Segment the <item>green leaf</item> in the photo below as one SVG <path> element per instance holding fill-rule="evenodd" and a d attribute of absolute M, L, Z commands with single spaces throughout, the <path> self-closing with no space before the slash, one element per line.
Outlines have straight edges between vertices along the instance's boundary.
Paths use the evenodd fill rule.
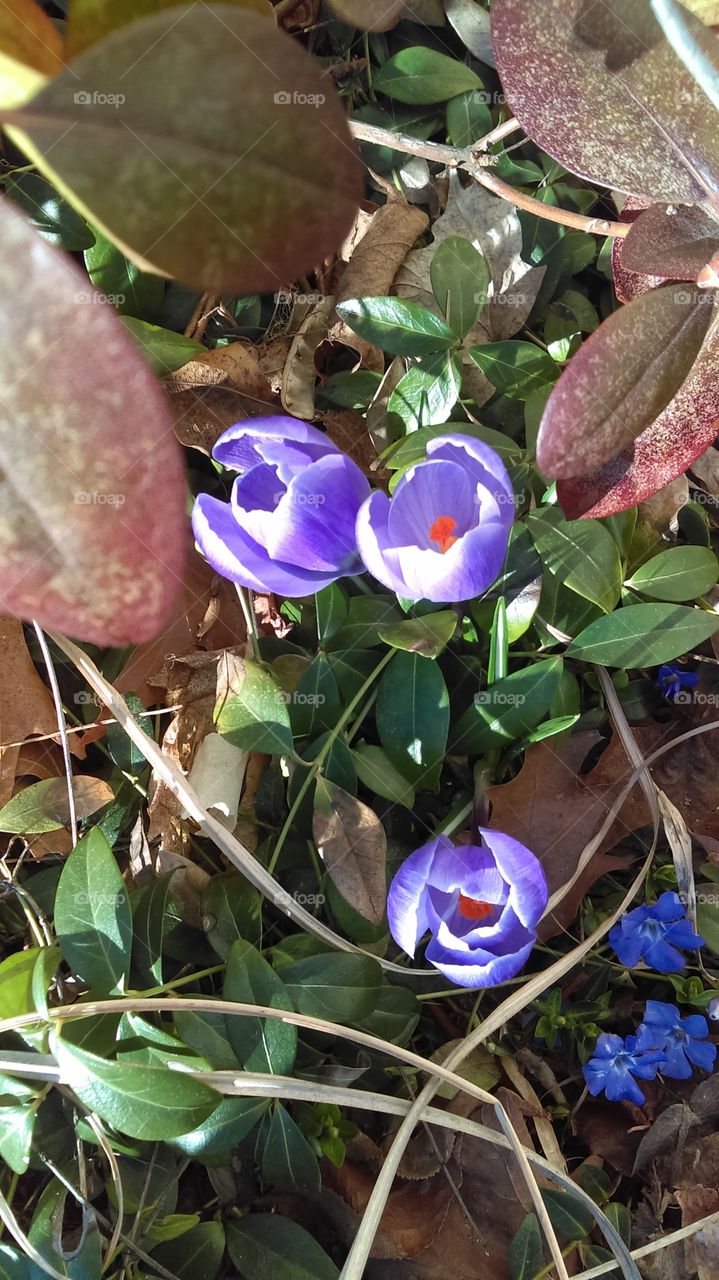
<path fill-rule="evenodd" d="M 285 697 L 269 673 L 255 662 L 242 659 L 226 651 L 218 663 L 217 698 L 214 717 L 218 732 L 237 747 L 269 754 L 284 754 L 292 752 L 292 736 L 289 713 Z"/>
<path fill-rule="evenodd" d="M 192 1159 L 198 1160 L 211 1167 L 229 1164 L 233 1153 L 239 1144 L 256 1128 L 270 1104 L 267 1099 L 226 1097 L 205 1121 L 193 1130 L 170 1140 L 173 1149 Z"/>
<path fill-rule="evenodd" d="M 630 1211 L 627 1206 L 620 1202 L 613 1201 L 606 1205 L 605 1212 L 610 1221 L 626 1244 L 631 1247 L 632 1229 L 632 1223 Z"/>
<path fill-rule="evenodd" d="M 438 665 L 414 653 L 399 652 L 383 674 L 379 687 L 376 708 L 376 723 L 381 743 L 394 765 L 415 787 L 425 790 L 436 790 L 445 754 L 449 721 L 449 698 L 444 678 Z"/>
<path fill-rule="evenodd" d="M 387 644 L 401 650 L 418 654 L 428 658 L 435 658 L 444 650 L 455 632 L 458 620 L 455 611 L 446 610 L 382 627 L 379 631 L 380 638 Z"/>
<path fill-rule="evenodd" d="M 317 617 L 317 624 L 318 642 L 322 648 L 334 637 L 346 619 L 348 611 L 348 600 L 346 594 L 338 583 L 331 583 L 321 591 L 316 593 L 315 602 Z"/>
<path fill-rule="evenodd" d="M 532 343 L 520 341 L 500 341 L 471 348 L 469 354 L 477 366 L 499 392 L 513 398 L 524 399 L 539 388 L 556 381 L 559 371 L 557 365 L 547 353 Z"/>
<path fill-rule="evenodd" d="M 382 748 L 362 741 L 352 752 L 358 777 L 364 786 L 383 798 L 401 804 L 410 809 L 414 808 L 415 798 L 415 791 L 402 774 L 395 768 Z"/>
<path fill-rule="evenodd" d="M 100 233 L 95 232 L 95 244 L 85 250 L 84 258 L 89 277 L 97 289 L 101 291 L 120 314 L 133 316 L 142 320 L 153 321 L 160 312 L 165 294 L 165 282 L 159 277 L 142 271 L 121 253 L 119 249 Z"/>
<path fill-rule="evenodd" d="M 361 172 L 340 100 L 319 67 L 297 41 L 285 39 L 270 11 L 260 14 L 235 5 L 188 5 L 159 12 L 115 31 L 79 55 L 13 115 L 12 134 L 24 152 L 94 224 L 136 262 L 193 287 L 245 294 L 277 289 L 277 282 L 297 278 L 338 247 L 353 219 L 361 192 Z M 197 87 L 202 85 L 202 106 L 198 111 Z"/>
<path fill-rule="evenodd" d="M 227 1021 L 222 1011 L 198 1013 L 190 1010 L 178 1010 L 173 1014 L 175 1026 L 183 1043 L 187 1044 L 208 1061 L 214 1070 L 236 1070 L 239 1062 L 229 1040 Z"/>
<path fill-rule="evenodd" d="M 16 1174 L 24 1174 L 28 1169 L 32 1148 L 33 1133 L 36 1114 L 36 1108 L 25 1105 L 16 1107 L 0 1106 L 0 1157 Z"/>
<path fill-rule="evenodd" d="M 132 920 L 133 928 L 132 959 L 144 980 L 150 985 L 162 984 L 163 978 L 163 947 L 167 910 L 170 897 L 170 882 L 177 868 L 172 869 L 130 897 L 130 903 L 133 913 Z"/>
<path fill-rule="evenodd" d="M 682 655 L 706 640 L 719 629 L 719 617 L 693 608 L 677 605 L 647 603 L 626 607 L 593 622 L 577 636 L 567 650 L 569 656 L 581 658 L 585 661 L 613 667 L 631 667 L 656 666 Z"/>
<path fill-rule="evenodd" d="M 165 1066 L 152 1066 L 108 1061 L 66 1041 L 61 1035 L 53 1033 L 54 1049 L 63 1078 L 84 1104 L 121 1133 L 148 1141 L 162 1141 L 191 1131 L 208 1118 L 221 1101 L 220 1096 L 202 1082 L 176 1070 L 170 1070 Z"/>
<path fill-rule="evenodd" d="M 271 1187 L 279 1190 L 309 1193 L 318 1193 L 320 1189 L 320 1173 L 317 1158 L 303 1134 L 282 1104 L 278 1103 L 274 1106 L 266 1119 L 260 1141 L 261 1145 L 260 1160 L 263 1178 Z"/>
<path fill-rule="evenodd" d="M 231 1260 L 245 1280 L 339 1280 L 338 1269 L 309 1233 L 295 1222 L 276 1213 L 263 1215 L 251 1214 L 240 1219 L 230 1219 L 227 1224 L 227 1247 Z"/>
<path fill-rule="evenodd" d="M 35 1001 L 33 991 L 33 979 L 36 965 L 41 953 L 42 948 L 30 948 L 23 951 L 16 951 L 0 963 L 0 1016 L 2 1020 L 35 1011 Z"/>
<path fill-rule="evenodd" d="M 379 628 L 402 620 L 403 616 L 394 596 L 373 595 L 352 597 L 349 601 L 346 619 L 332 639 L 330 661 L 340 690 L 349 701 L 377 662 L 376 656 L 361 651 L 380 643 Z M 353 689 L 348 667 L 357 673 L 356 685 Z"/>
<path fill-rule="evenodd" d="M 215 1280 L 220 1268 L 225 1248 L 225 1231 L 222 1223 L 217 1221 L 199 1222 L 199 1224 L 175 1239 L 159 1245 L 152 1253 L 153 1259 L 175 1276 L 177 1280 Z"/>
<path fill-rule="evenodd" d="M 258 947 L 262 937 L 262 898 L 258 890 L 248 882 L 244 876 L 236 872 L 227 872 L 211 877 L 202 895 L 201 906 L 203 928 L 213 948 L 222 959 L 227 959 L 235 941 L 242 939 Z"/>
<path fill-rule="evenodd" d="M 17 176 L 11 175 L 4 184 L 5 195 L 24 212 L 32 226 L 48 243 L 71 253 L 81 252 L 90 248 L 94 240 L 93 231 L 68 202 L 63 199 L 48 180 L 36 173 L 24 173 Z"/>
<path fill-rule="evenodd" d="M 450 416 L 459 396 L 462 376 L 461 366 L 456 356 L 449 351 L 425 357 L 418 363 L 411 366 L 392 392 L 387 403 L 387 414 L 400 418 L 407 432 L 413 432 L 427 425 L 445 423 Z"/>
<path fill-rule="evenodd" d="M 136 776 L 144 770 L 147 765 L 146 758 L 137 745 L 131 740 L 126 732 L 117 721 L 113 721 L 107 726 L 106 743 L 109 755 L 115 764 L 125 772 Z M 143 716 L 146 711 L 146 707 L 140 698 L 130 692 L 124 695 L 127 706 L 134 717 Z"/>
<path fill-rule="evenodd" d="M 692 600 L 707 593 L 716 583 L 719 572 L 719 563 L 714 552 L 705 547 L 683 546 L 668 549 L 643 564 L 627 581 L 626 585 L 645 595 L 662 601 L 677 602 Z"/>
<path fill-rule="evenodd" d="M 448 323 L 460 339 L 465 337 L 476 321 L 486 301 L 490 275 L 486 260 L 470 241 L 458 236 L 447 236 L 436 249 L 431 260 L 430 277 L 433 293 Z"/>
<path fill-rule="evenodd" d="M 379 988 L 372 1011 L 361 1019 L 362 1029 L 382 1039 L 398 1044 L 406 1044 L 410 1039 L 418 1023 L 421 1010 L 421 1006 L 414 993 L 403 986 L 393 986 L 386 982 Z"/>
<path fill-rule="evenodd" d="M 54 831 L 70 824 L 67 782 L 64 778 L 51 778 L 32 784 L 16 794 L 0 811 L 0 831 L 23 834 Z M 97 778 L 77 775 L 73 780 L 73 788 L 77 818 L 89 816 L 113 800 L 114 796 L 108 784 Z"/>
<path fill-rule="evenodd" d="M 387 841 L 382 823 L 371 808 L 325 777 L 319 777 L 316 784 L 313 823 L 313 836 L 320 856 L 329 876 L 340 894 L 366 920 L 378 926 L 384 918 L 386 899 L 386 863 Z"/>
<path fill-rule="evenodd" d="M 508 1263 L 511 1280 L 534 1280 L 544 1267 L 545 1263 L 542 1233 L 535 1213 L 528 1213 L 510 1243 L 508 1253 Z"/>
<path fill-rule="evenodd" d="M 457 345 L 457 336 L 445 321 L 417 303 L 387 296 L 349 299 L 338 304 L 337 312 L 349 327 L 362 338 L 391 354 L 420 357 L 447 350 Z"/>
<path fill-rule="evenodd" d="M 448 422 L 442 425 L 426 427 L 412 433 L 387 451 L 384 457 L 385 464 L 391 471 L 402 472 L 411 465 L 425 458 L 427 446 L 430 441 L 451 432 L 459 432 L 481 440 L 496 450 L 505 461 L 517 460 L 521 455 L 521 447 L 508 437 L 497 431 L 470 423 Z M 396 485 L 400 475 L 394 475 L 390 484 L 391 491 Z"/>
<path fill-rule="evenodd" d="M 65 1203 L 68 1193 L 58 1180 L 54 1179 L 44 1190 L 39 1200 L 32 1223 L 28 1231 L 28 1238 L 38 1253 L 58 1271 L 72 1280 L 100 1280 L 102 1268 L 102 1242 L 94 1212 L 91 1208 L 83 1208 L 81 1232 L 69 1251 L 64 1248 L 56 1223 L 63 1220 Z M 28 1263 L 28 1280 L 46 1280 L 46 1272 L 31 1259 Z"/>
<path fill-rule="evenodd" d="M 29 1280 L 30 1265 L 29 1260 L 15 1249 L 7 1245 L 0 1244 L 0 1280 Z"/>
<path fill-rule="evenodd" d="M 206 349 L 203 344 L 176 332 L 128 315 L 122 315 L 121 321 L 128 333 L 135 342 L 154 373 L 159 377 L 163 377 L 182 367 L 197 356 L 205 353 Z"/>
<path fill-rule="evenodd" d="M 467 147 L 489 132 L 492 126 L 491 112 L 483 92 L 473 88 L 453 97 L 448 101 L 446 109 L 446 121 L 448 141 L 454 146 Z"/>
<path fill-rule="evenodd" d="M 549 708 L 558 689 L 563 667 L 562 658 L 551 658 L 521 669 L 498 681 L 486 690 L 475 695 L 474 703 L 461 716 L 454 727 L 451 743 L 453 753 L 476 756 L 519 739 L 538 724 Z"/>
<path fill-rule="evenodd" d="M 283 1074 L 291 1072 L 297 1049 L 297 1030 L 295 1026 L 277 1020 L 228 1015 L 227 1024 L 230 1042 L 239 1060 L 247 1070 Z M 228 958 L 223 993 L 226 1000 L 290 1010 L 294 1008 L 290 994 L 286 986 L 259 952 L 247 942 L 237 940 L 233 945 Z"/>
<path fill-rule="evenodd" d="M 559 1235 L 569 1241 L 583 1239 L 594 1227 L 594 1218 L 592 1213 L 578 1198 L 567 1192 L 559 1190 L 542 1188 L 541 1193 L 552 1224 Z"/>
<path fill-rule="evenodd" d="M 83 837 L 67 859 L 59 881 L 55 906 L 55 929 L 65 959 L 72 969 L 98 994 L 112 994 L 123 989 L 129 973 L 133 931 L 129 898 L 110 845 L 100 831 L 96 828 Z"/>
<path fill-rule="evenodd" d="M 381 968 L 370 956 L 334 952 L 316 955 L 284 967 L 282 973 L 285 986 L 298 1012 L 344 1024 L 353 1023 L 369 1014 L 375 1004 L 381 980 Z"/>
<path fill-rule="evenodd" d="M 616 543 L 610 532 L 598 522 L 593 520 L 549 521 L 538 515 L 529 514 L 526 523 L 542 561 L 550 571 L 559 577 L 564 585 L 608 612 L 615 608 L 621 592 L 622 567 Z"/>
<path fill-rule="evenodd" d="M 374 77 L 373 88 L 394 100 L 413 105 L 420 105 L 446 101 L 454 96 L 472 89 L 483 89 L 482 81 L 471 69 L 456 59 L 423 46 L 413 46 L 402 50 L 384 62 Z"/>
<path fill-rule="evenodd" d="M 343 709 L 337 684 L 332 668 L 325 654 L 320 652 L 312 660 L 309 666 L 303 673 L 295 689 L 288 695 L 289 711 L 293 737 L 312 737 L 326 729 L 332 729 L 341 715 Z"/>
<path fill-rule="evenodd" d="M 48 989 L 62 959 L 61 948 L 56 946 L 42 948 L 37 957 L 32 976 L 32 995 L 34 1004 L 38 1011 L 47 1019 L 48 1015 Z"/>

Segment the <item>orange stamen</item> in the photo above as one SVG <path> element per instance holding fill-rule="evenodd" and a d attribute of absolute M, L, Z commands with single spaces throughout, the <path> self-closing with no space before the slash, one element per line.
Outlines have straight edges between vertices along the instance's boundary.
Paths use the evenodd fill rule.
<path fill-rule="evenodd" d="M 482 921 L 492 912 L 494 904 L 468 897 L 460 892 L 458 900 L 458 909 L 461 916 L 466 919 Z"/>
<path fill-rule="evenodd" d="M 432 525 L 429 532 L 430 540 L 438 544 L 438 548 L 441 553 L 446 553 L 454 543 L 458 540 L 457 536 L 453 534 L 453 530 L 457 527 L 457 522 L 453 517 L 446 515 L 442 515 L 437 518 Z"/>

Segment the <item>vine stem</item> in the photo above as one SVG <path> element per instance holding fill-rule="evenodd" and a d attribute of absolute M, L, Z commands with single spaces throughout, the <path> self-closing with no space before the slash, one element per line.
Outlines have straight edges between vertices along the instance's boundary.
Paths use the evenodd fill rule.
<path fill-rule="evenodd" d="M 521 127 L 517 120 L 510 119 L 470 146 L 462 148 L 424 140 L 354 120 L 349 122 L 351 132 L 357 140 L 380 145 L 469 173 L 472 178 L 495 194 L 522 209 L 548 221 L 591 234 L 621 238 L 629 233 L 630 223 L 591 217 L 547 204 L 514 188 L 491 172 L 491 167 L 496 161 L 496 157 L 482 154 L 490 146 Z"/>

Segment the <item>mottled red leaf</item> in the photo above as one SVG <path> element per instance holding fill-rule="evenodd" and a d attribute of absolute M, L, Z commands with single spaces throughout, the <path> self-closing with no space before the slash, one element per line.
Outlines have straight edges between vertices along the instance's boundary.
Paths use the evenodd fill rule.
<path fill-rule="evenodd" d="M 715 294 L 685 285 L 668 285 L 640 297 L 613 313 L 585 342 L 570 362 L 550 395 L 541 422 L 537 447 L 538 466 L 546 475 L 563 478 L 582 475 L 614 458 L 656 420 L 679 392 L 701 348 L 711 319 Z"/>
<path fill-rule="evenodd" d="M 160 386 L 108 304 L 73 263 L 37 236 L 5 200 L 0 205 L 0 281 L 5 304 L 0 311 L 0 609 L 98 644 L 118 646 L 146 640 L 158 633 L 169 611 L 184 568 L 185 488 L 181 458 Z"/>
<path fill-rule="evenodd" d="M 492 0 L 492 39 L 499 73 L 512 110 L 530 137 L 571 171 L 590 180 L 650 199 L 695 203 L 716 187 L 719 170 L 719 134 L 707 99 L 663 37 L 646 0 L 504 0 Z M 719 64 L 716 36 L 689 12 L 685 22 L 709 59 Z"/>
<path fill-rule="evenodd" d="M 701 271 L 710 261 L 719 246 L 719 222 L 698 206 L 654 204 L 640 213 L 623 242 L 621 253 L 623 267 L 633 272 L 658 275 L 677 280 L 696 281 Z"/>
<path fill-rule="evenodd" d="M 618 237 L 613 240 L 611 260 L 614 288 L 619 302 L 627 303 L 667 282 L 668 277 L 637 273 L 626 268 L 624 261 L 623 250 L 625 239 Z M 633 223 L 638 218 L 643 210 L 648 207 L 646 201 L 636 197 L 628 196 L 620 215 L 621 221 Z"/>
<path fill-rule="evenodd" d="M 586 475 L 558 481 L 559 502 L 568 518 L 610 516 L 644 501 L 684 472 L 699 455 L 713 443 L 719 429 L 719 346 L 716 321 L 686 381 L 668 407 L 631 445 L 615 458 Z"/>

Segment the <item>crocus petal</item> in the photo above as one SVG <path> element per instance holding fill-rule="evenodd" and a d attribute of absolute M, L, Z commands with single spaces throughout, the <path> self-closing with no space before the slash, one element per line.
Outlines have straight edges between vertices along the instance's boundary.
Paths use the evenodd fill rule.
<path fill-rule="evenodd" d="M 265 549 L 251 539 L 239 525 L 230 506 L 208 495 L 202 494 L 196 499 L 192 515 L 192 525 L 195 539 L 204 556 L 215 570 L 228 579 L 258 592 L 273 592 L 290 597 L 299 597 L 314 593 L 338 579 L 339 573 L 323 574 L 307 572 L 295 566 L 274 562 L 269 558 Z"/>
<path fill-rule="evenodd" d="M 230 469 L 245 470 L 260 462 L 277 463 L 290 468 L 301 467 L 319 457 L 340 452 L 328 437 L 306 422 L 284 415 L 271 416 L 246 419 L 233 425 L 219 437 L 212 451 L 213 458 Z"/>
<path fill-rule="evenodd" d="M 388 521 L 388 533 L 393 544 L 398 547 L 411 545 L 441 553 L 436 541 L 431 538 L 431 532 L 438 518 L 446 515 L 455 521 L 454 536 L 459 536 L 477 524 L 479 512 L 474 488 L 464 468 L 451 462 L 440 461 L 435 463 L 424 462 L 410 468 L 401 479 L 392 498 Z"/>
<path fill-rule="evenodd" d="M 395 941 L 408 955 L 413 956 L 420 939 L 429 927 L 428 912 L 428 899 L 426 887 L 436 853 L 438 841 L 434 839 L 417 850 L 405 860 L 395 875 L 388 893 L 387 904 L 387 916 L 390 931 Z"/>
<path fill-rule="evenodd" d="M 506 981 L 515 976 L 521 970 L 532 951 L 534 944 L 534 937 L 520 951 L 507 955 L 496 956 L 488 952 L 474 951 L 463 957 L 458 953 L 440 945 L 434 937 L 427 947 L 426 958 L 449 980 L 459 986 L 477 988 L 492 986 Z"/>
<path fill-rule="evenodd" d="M 397 551 L 390 543 L 387 527 L 390 504 L 387 495 L 380 491 L 375 491 L 362 505 L 358 513 L 356 525 L 356 537 L 360 555 L 365 566 L 370 574 L 390 590 L 403 597 L 408 597 L 407 584 L 401 573 Z"/>
<path fill-rule="evenodd" d="M 494 857 L 498 868 L 503 877 L 511 886 L 510 903 L 522 924 L 532 929 L 544 913 L 548 900 L 547 882 L 540 862 L 532 852 L 523 845 L 506 834 L 490 829 L 480 829 L 480 835 Z"/>
<path fill-rule="evenodd" d="M 497 524 L 487 524 L 471 529 L 444 553 L 408 546 L 397 549 L 401 575 L 407 584 L 409 599 L 425 598 L 437 603 L 460 602 L 480 596 L 495 580 L 503 567 L 507 546 L 507 531 Z"/>
<path fill-rule="evenodd" d="M 505 466 L 497 452 L 477 438 L 460 433 L 449 433 L 428 442 L 426 455 L 430 458 L 439 458 L 457 462 L 466 468 L 477 482 L 485 484 L 489 489 L 500 488 L 513 501 L 513 487 Z"/>
<path fill-rule="evenodd" d="M 273 514 L 266 547 L 274 559 L 296 562 L 316 572 L 342 568 L 346 572 L 361 572 L 363 567 L 358 556 L 355 530 L 357 511 L 369 493 L 369 483 L 359 467 L 344 455 L 338 454 L 318 461 L 306 467 L 293 478 Z"/>

